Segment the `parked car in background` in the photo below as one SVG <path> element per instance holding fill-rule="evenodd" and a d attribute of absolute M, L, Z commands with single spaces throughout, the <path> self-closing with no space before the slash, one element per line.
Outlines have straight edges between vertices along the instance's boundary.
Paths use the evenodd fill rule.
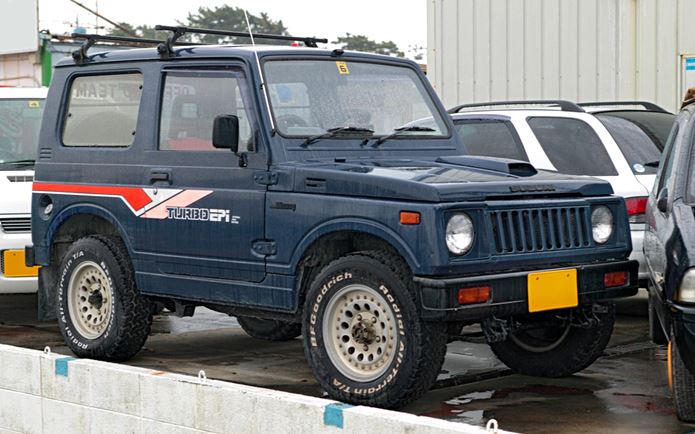
<path fill-rule="evenodd" d="M 568 101 L 505 101 L 501 102 L 459 105 L 450 110 L 458 133 L 470 154 L 474 155 L 516 159 L 530 162 L 534 167 L 568 174 L 595 176 L 610 182 L 616 194 L 625 198 L 629 216 L 633 248 L 632 258 L 640 262 L 639 279 L 645 285 L 648 274 L 641 249 L 644 233 L 644 214 L 648 194 L 654 182 L 656 167 L 675 116 L 654 104 L 643 102 L 624 102 L 576 104 Z"/>
<path fill-rule="evenodd" d="M 660 344 L 668 343 L 669 379 L 678 416 L 681 420 L 695 422 L 695 210 L 695 166 L 693 162 L 695 147 L 693 140 L 695 133 L 695 98 L 685 105 L 676 120 L 666 145 L 656 179 L 656 183 L 649 197 L 646 216 L 648 224 L 644 242 L 644 251 L 649 273 L 650 332 L 653 342 Z"/>
<path fill-rule="evenodd" d="M 24 247 L 31 242 L 31 192 L 39 134 L 47 88 L 9 88 L 1 87 L 0 92 L 0 294 L 37 292 L 37 267 L 26 267 Z"/>

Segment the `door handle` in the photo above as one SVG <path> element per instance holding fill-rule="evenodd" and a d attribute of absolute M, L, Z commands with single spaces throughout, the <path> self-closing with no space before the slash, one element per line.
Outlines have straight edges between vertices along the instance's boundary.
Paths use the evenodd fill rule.
<path fill-rule="evenodd" d="M 163 182 L 170 183 L 170 172 L 168 171 L 152 171 L 150 174 L 150 181 L 153 183 L 159 182 Z"/>

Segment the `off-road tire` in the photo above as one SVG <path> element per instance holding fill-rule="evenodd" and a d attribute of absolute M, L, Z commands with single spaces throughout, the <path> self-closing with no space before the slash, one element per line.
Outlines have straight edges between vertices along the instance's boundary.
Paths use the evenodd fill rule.
<path fill-rule="evenodd" d="M 409 268 L 398 256 L 379 251 L 363 251 L 347 255 L 328 264 L 311 282 L 306 298 L 303 316 L 304 347 L 308 362 L 321 386 L 331 398 L 349 403 L 387 408 L 399 408 L 416 399 L 430 389 L 441 369 L 446 351 L 447 332 L 445 323 L 423 322 L 418 308 L 421 304 Z M 353 379 L 341 372 L 347 366 L 334 363 L 326 347 L 333 344 L 324 339 L 324 317 L 331 328 L 329 309 L 343 310 L 335 296 L 354 287 L 371 288 L 377 293 L 370 299 L 375 307 L 379 302 L 379 308 L 373 308 L 371 313 L 383 308 L 380 318 L 385 318 L 386 324 L 394 324 L 393 334 L 375 342 L 388 342 L 395 351 L 389 355 L 389 349 L 383 351 L 384 359 L 380 367 L 375 368 L 378 377 L 362 381 Z M 367 318 L 370 311 L 357 309 Z M 366 306 L 369 301 L 365 298 L 362 303 Z M 381 325 L 383 332 L 389 328 Z M 389 318 L 398 320 L 389 322 Z"/>
<path fill-rule="evenodd" d="M 271 341 L 286 341 L 294 339 L 301 335 L 301 323 L 292 323 L 278 320 L 266 319 L 244 316 L 237 316 L 237 320 L 244 331 L 253 338 Z"/>
<path fill-rule="evenodd" d="M 669 347 L 669 355 L 670 367 L 672 378 L 672 392 L 678 418 L 682 421 L 691 423 L 695 422 L 695 376 L 688 370 L 683 361 L 675 339 L 672 332 L 671 339 L 671 344 Z"/>
<path fill-rule="evenodd" d="M 651 297 L 648 297 L 648 310 L 649 332 L 649 336 L 652 343 L 659 345 L 666 345 L 668 342 L 668 338 L 662 327 L 655 308 L 652 304 Z"/>
<path fill-rule="evenodd" d="M 506 365 L 516 373 L 533 376 L 555 378 L 569 376 L 584 369 L 593 363 L 603 352 L 607 345 L 612 333 L 615 319 L 615 307 L 613 303 L 601 305 L 607 308 L 605 313 L 597 313 L 600 321 L 597 326 L 589 328 L 570 326 L 567 334 L 559 344 L 553 348 L 543 352 L 534 352 L 521 347 L 510 337 L 501 342 L 489 343 L 494 354 Z"/>
<path fill-rule="evenodd" d="M 152 321 L 153 303 L 148 299 L 140 295 L 136 287 L 133 270 L 126 247 L 120 239 L 101 236 L 88 236 L 73 242 L 62 259 L 57 288 L 56 308 L 60 330 L 68 346 L 77 356 L 110 361 L 122 361 L 133 357 L 143 346 L 150 332 Z M 101 335 L 92 339 L 80 334 L 71 317 L 68 296 L 71 277 L 82 263 L 91 262 L 99 266 L 109 285 L 111 300 L 110 319 Z"/>

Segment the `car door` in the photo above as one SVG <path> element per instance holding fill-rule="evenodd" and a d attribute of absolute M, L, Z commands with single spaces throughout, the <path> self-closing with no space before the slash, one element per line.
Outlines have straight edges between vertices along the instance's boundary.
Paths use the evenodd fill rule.
<path fill-rule="evenodd" d="M 671 254 L 666 248 L 668 241 L 672 236 L 674 227 L 671 212 L 675 194 L 674 171 L 683 164 L 678 160 L 683 153 L 683 138 L 687 134 L 690 117 L 689 112 L 682 112 L 676 119 L 664 149 L 659 166 L 659 170 L 657 174 L 654 187 L 649 195 L 646 219 L 648 224 L 645 233 L 644 248 L 645 258 L 647 262 L 652 280 L 659 294 L 663 294 L 666 269 L 668 260 L 667 255 Z M 659 198 L 666 198 L 666 206 L 660 211 L 658 205 Z"/>
<path fill-rule="evenodd" d="M 182 67 L 178 65 L 163 70 L 158 119 L 159 129 L 153 148 L 146 153 L 145 176 L 147 183 L 145 189 L 147 205 L 140 210 L 137 237 L 141 274 L 140 279 L 145 282 L 146 292 L 196 299 L 210 299 L 233 303 L 245 297 L 234 282 L 261 282 L 265 276 L 265 260 L 263 255 L 254 252 L 254 246 L 264 238 L 264 204 L 267 186 L 258 181 L 267 170 L 267 155 L 255 139 L 258 128 L 247 78 L 242 66 Z M 236 115 L 239 120 L 239 151 L 243 158 L 228 149 L 217 149 L 212 144 L 213 121 L 219 115 Z"/>

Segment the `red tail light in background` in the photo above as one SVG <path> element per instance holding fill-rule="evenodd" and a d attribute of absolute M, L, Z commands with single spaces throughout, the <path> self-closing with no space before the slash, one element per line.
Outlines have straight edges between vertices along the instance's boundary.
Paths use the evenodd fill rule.
<path fill-rule="evenodd" d="M 645 216 L 647 201 L 647 197 L 634 197 L 625 199 L 626 206 L 630 224 L 631 223 L 646 223 Z"/>

